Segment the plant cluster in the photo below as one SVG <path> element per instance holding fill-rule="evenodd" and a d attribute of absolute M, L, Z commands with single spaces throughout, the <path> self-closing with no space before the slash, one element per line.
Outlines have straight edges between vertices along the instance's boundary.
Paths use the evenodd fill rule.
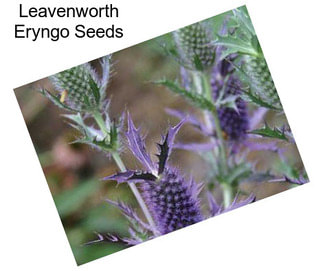
<path fill-rule="evenodd" d="M 196 115 L 173 108 L 166 109 L 166 113 L 180 120 L 176 126 L 170 126 L 159 142 L 157 159 L 153 158 L 147 150 L 143 136 L 132 120 L 130 112 L 122 115 L 118 121 L 109 118 L 109 101 L 106 94 L 111 72 L 111 55 L 101 58 L 101 76 L 87 63 L 59 73 L 50 78 L 58 94 L 54 94 L 44 89 L 40 91 L 59 107 L 71 113 L 64 115 L 72 127 L 78 130 L 80 136 L 75 142 L 87 144 L 94 148 L 107 154 L 118 166 L 119 172 L 103 178 L 104 181 L 115 181 L 129 185 L 144 216 L 141 216 L 134 207 L 126 205 L 122 200 L 116 202 L 107 199 L 108 203 L 117 207 L 129 221 L 129 235 L 120 237 L 109 233 L 97 233 L 99 239 L 89 243 L 105 241 L 112 242 L 122 242 L 133 245 L 193 224 L 209 217 L 223 213 L 255 201 L 255 195 L 242 190 L 241 184 L 248 181 L 269 182 L 286 182 L 292 185 L 300 185 L 307 182 L 306 172 L 289 163 L 284 154 L 285 148 L 295 143 L 288 124 L 277 127 L 266 123 L 266 115 L 278 116 L 282 114 L 282 107 L 253 27 L 246 9 L 242 7 L 214 18 L 185 27 L 163 37 L 162 46 L 170 57 L 176 60 L 179 65 L 180 80 L 175 81 L 163 79 L 154 82 L 174 94 L 181 96 L 201 113 Z M 181 169 L 174 166 L 168 161 L 173 149 L 180 149 L 198 154 L 207 162 L 209 169 L 204 179 L 197 182 Z M 255 163 L 246 158 L 250 153 L 260 151 L 275 153 L 284 167 L 281 173 L 258 170 Z M 180 142 L 174 139 L 183 125 L 192 125 L 205 139 L 205 143 L 189 142 Z M 126 167 L 121 158 L 121 148 L 128 148 L 143 167 L 132 169 Z M 221 203 L 215 200 L 215 191 L 222 191 Z M 202 211 L 202 204 L 208 204 L 208 213 Z M 94 120 L 95 125 L 90 125 L 88 119 Z M 127 143 L 120 140 L 121 136 L 125 136 Z"/>

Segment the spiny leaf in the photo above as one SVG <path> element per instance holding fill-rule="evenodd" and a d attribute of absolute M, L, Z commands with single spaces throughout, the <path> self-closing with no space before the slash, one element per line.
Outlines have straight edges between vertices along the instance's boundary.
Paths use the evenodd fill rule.
<path fill-rule="evenodd" d="M 98 133 L 99 131 L 92 127 L 88 127 L 84 122 L 80 113 L 77 114 L 63 115 L 66 118 L 73 121 L 75 123 L 69 123 L 73 128 L 77 129 L 81 133 L 83 137 L 77 139 L 70 143 L 74 144 L 77 143 L 86 144 L 101 150 L 105 151 L 110 152 L 114 151 L 118 149 L 118 128 L 115 122 L 113 122 L 109 132 L 109 136 L 102 138 L 102 135 Z"/>
<path fill-rule="evenodd" d="M 156 156 L 159 158 L 158 167 L 158 173 L 159 175 L 163 173 L 166 163 L 171 153 L 174 146 L 174 140 L 176 135 L 186 120 L 185 117 L 183 120 L 179 122 L 176 126 L 172 127 L 170 127 L 166 135 L 163 139 L 163 143 L 159 144 L 158 145 L 160 149 L 160 153 Z"/>
<path fill-rule="evenodd" d="M 216 46 L 224 46 L 226 49 L 222 51 L 221 55 L 221 59 L 223 59 L 229 55 L 235 53 L 242 55 L 249 55 L 257 57 L 262 57 L 262 51 L 260 46 L 252 24 L 245 7 L 241 7 L 241 8 L 233 10 L 233 15 L 230 19 L 234 25 L 234 32 L 229 35 L 216 35 L 216 39 L 210 43 Z"/>
<path fill-rule="evenodd" d="M 250 100 L 252 102 L 260 106 L 270 109 L 278 111 L 282 111 L 282 108 L 276 107 L 268 103 L 262 99 L 261 98 L 259 95 L 255 94 L 254 95 L 250 89 L 248 90 L 243 91 L 243 95 L 244 93 Z M 246 97 L 242 96 L 242 98 L 246 99 Z"/>
<path fill-rule="evenodd" d="M 150 155 L 147 152 L 145 143 L 139 128 L 136 128 L 133 122 L 129 113 L 128 114 L 128 130 L 126 133 L 126 137 L 127 137 L 130 149 L 134 155 L 142 164 L 146 169 L 153 173 L 157 172 L 155 165 L 151 159 Z"/>
<path fill-rule="evenodd" d="M 238 8 L 233 10 L 233 14 L 235 15 L 236 21 L 238 21 L 240 25 L 243 25 L 248 31 L 250 33 L 253 35 L 255 35 L 256 34 L 253 26 L 248 14 L 247 10 L 245 6 Z"/>
<path fill-rule="evenodd" d="M 167 87 L 169 90 L 184 97 L 185 98 L 194 105 L 204 110 L 212 111 L 216 110 L 216 108 L 214 104 L 203 96 L 199 94 L 190 92 L 185 89 L 182 88 L 175 82 L 167 80 L 160 80 L 153 82 L 153 83 Z"/>
<path fill-rule="evenodd" d="M 166 162 L 168 157 L 169 147 L 167 143 L 167 140 L 168 134 L 167 134 L 165 139 L 163 143 L 162 144 L 158 144 L 159 150 L 160 148 L 160 153 L 156 155 L 158 158 L 158 175 L 162 174 L 164 170 Z"/>
<path fill-rule="evenodd" d="M 96 82 L 94 81 L 92 77 L 90 77 L 89 80 L 89 84 L 91 89 L 96 102 L 98 105 L 100 102 L 100 98 L 101 100 L 100 93 L 100 89 Z"/>
<path fill-rule="evenodd" d="M 276 127 L 270 128 L 266 123 L 265 126 L 263 128 L 254 130 L 249 132 L 249 133 L 259 135 L 264 137 L 275 138 L 283 140 L 288 141 L 288 139 L 285 135 L 285 134 L 284 130 L 282 130 Z"/>
<path fill-rule="evenodd" d="M 57 106 L 60 108 L 70 111 L 74 112 L 78 112 L 77 111 L 71 108 L 65 104 L 61 102 L 59 97 L 54 95 L 47 90 L 45 89 L 40 89 L 39 92 L 44 96 L 47 98 Z"/>
<path fill-rule="evenodd" d="M 229 55 L 234 53 L 245 54 L 254 56 L 258 57 L 259 56 L 259 52 L 253 47 L 251 41 L 247 42 L 238 37 L 226 35 L 227 36 L 221 36 L 217 35 L 216 40 L 211 43 L 213 45 L 218 46 L 222 46 L 226 47 L 228 51 L 224 51 L 221 55 L 221 59 L 223 59 Z"/>

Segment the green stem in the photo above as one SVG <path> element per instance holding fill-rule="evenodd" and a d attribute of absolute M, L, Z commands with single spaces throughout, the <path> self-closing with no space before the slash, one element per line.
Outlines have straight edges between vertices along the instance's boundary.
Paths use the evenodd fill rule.
<path fill-rule="evenodd" d="M 228 184 L 224 183 L 220 186 L 222 186 L 223 200 L 224 207 L 225 209 L 229 207 L 231 204 L 233 200 L 233 188 Z"/>
<path fill-rule="evenodd" d="M 227 146 L 225 141 L 223 137 L 223 132 L 221 127 L 217 109 L 212 112 L 214 122 L 214 126 L 217 137 L 219 141 L 219 169 L 220 175 L 225 176 L 227 175 L 229 170 L 228 165 L 228 155 Z M 223 202 L 225 208 L 230 206 L 232 202 L 234 194 L 234 190 L 232 186 L 226 183 L 222 183 L 221 188 L 222 186 Z M 210 83 L 210 77 L 206 74 L 202 74 L 202 83 L 205 97 L 206 97 L 211 101 L 213 101 L 212 90 Z"/>
<path fill-rule="evenodd" d="M 149 224 L 153 230 L 155 235 L 159 235 L 158 231 L 156 230 L 156 226 L 154 221 L 150 213 L 148 208 L 143 199 L 138 189 L 134 183 L 129 182 L 128 184 L 144 214 Z M 113 158 L 121 172 L 125 172 L 126 170 L 126 168 L 120 156 L 117 152 L 113 152 L 112 155 Z"/>
<path fill-rule="evenodd" d="M 149 224 L 152 229 L 155 236 L 156 236 L 160 235 L 157 229 L 154 221 L 150 213 L 148 208 L 143 199 L 138 189 L 134 183 L 128 183 L 128 184 L 137 201 L 145 216 Z M 99 112 L 93 112 L 93 117 L 98 125 L 100 129 L 108 140 L 109 140 L 109 131 L 110 127 L 107 127 L 107 125 Z M 120 156 L 117 152 L 112 152 L 112 157 L 117 165 L 119 169 L 121 172 L 125 172 L 126 168 Z"/>
<path fill-rule="evenodd" d="M 223 137 L 223 134 L 222 129 L 220 125 L 220 122 L 217 110 L 214 110 L 212 113 L 214 120 L 214 125 L 217 137 L 218 137 L 219 141 L 219 145 L 220 165 L 220 169 L 224 174 L 228 174 L 227 159 L 227 154 L 226 143 Z M 206 74 L 202 74 L 203 90 L 204 88 L 205 95 L 209 100 L 213 101 L 211 85 L 210 84 L 210 78 Z"/>
<path fill-rule="evenodd" d="M 93 117 L 98 125 L 100 129 L 107 138 L 108 142 L 110 140 L 109 137 L 110 137 L 109 134 L 110 127 L 104 120 L 101 114 L 99 113 L 101 112 L 96 111 L 92 113 Z"/>

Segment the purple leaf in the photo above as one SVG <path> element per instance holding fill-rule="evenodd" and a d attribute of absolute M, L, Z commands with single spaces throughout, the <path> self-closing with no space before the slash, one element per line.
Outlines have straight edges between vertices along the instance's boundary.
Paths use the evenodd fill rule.
<path fill-rule="evenodd" d="M 292 184 L 302 185 L 308 182 L 308 180 L 307 180 L 302 176 L 301 176 L 297 179 L 293 179 L 286 176 L 284 178 L 280 178 L 271 180 L 268 182 L 286 182 Z"/>
<path fill-rule="evenodd" d="M 299 176 L 301 177 L 297 179 L 293 179 L 286 177 L 285 178 L 286 182 L 288 182 L 293 184 L 302 185 L 308 182 L 308 180 L 306 180 L 303 176 Z"/>
<path fill-rule="evenodd" d="M 108 233 L 104 234 L 98 233 L 96 233 L 98 239 L 85 243 L 84 245 L 91 245 L 96 243 L 107 242 L 118 242 L 123 243 L 127 245 L 136 245 L 142 242 L 139 241 L 131 238 L 124 238 Z"/>
<path fill-rule="evenodd" d="M 117 202 L 107 199 L 105 201 L 113 205 L 118 208 L 121 212 L 131 220 L 132 220 L 137 223 L 143 228 L 152 232 L 155 230 L 151 228 L 151 226 L 146 223 L 142 221 L 135 211 L 129 206 L 124 203 L 119 201 Z"/>
<path fill-rule="evenodd" d="M 137 129 L 134 124 L 129 113 L 128 114 L 128 131 L 126 132 L 126 136 L 128 140 L 130 149 L 134 155 L 142 164 L 146 169 L 154 174 L 157 171 L 155 166 L 146 150 L 145 144 L 143 139 L 140 134 L 139 128 Z"/>
<path fill-rule="evenodd" d="M 114 174 L 103 178 L 102 180 L 106 181 L 107 180 L 115 180 L 119 183 L 122 183 L 131 181 L 135 182 L 136 181 L 145 180 L 152 181 L 156 179 L 156 176 L 148 172 L 137 171 L 131 170 L 127 170 L 127 171 Z"/>
<path fill-rule="evenodd" d="M 174 144 L 174 140 L 176 135 L 183 124 L 186 120 L 186 119 L 181 120 L 176 126 L 172 127 L 170 127 L 165 137 L 162 138 L 162 143 L 158 145 L 160 150 L 159 154 L 157 154 L 158 159 L 159 157 L 158 168 L 158 175 L 162 174 L 165 168 L 166 163 L 171 153 Z"/>

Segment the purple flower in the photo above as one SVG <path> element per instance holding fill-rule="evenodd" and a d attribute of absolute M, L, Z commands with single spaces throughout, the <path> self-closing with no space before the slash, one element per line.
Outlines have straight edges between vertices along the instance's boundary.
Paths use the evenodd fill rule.
<path fill-rule="evenodd" d="M 249 127 L 249 121 L 248 117 L 247 104 L 243 99 L 239 98 L 235 101 L 236 105 L 236 110 L 232 108 L 224 107 L 218 109 L 218 113 L 222 130 L 224 131 L 229 140 L 237 141 L 245 139 L 247 131 Z M 213 92 L 213 96 L 214 100 L 218 99 L 221 94 L 223 99 L 224 98 L 235 95 L 240 95 L 242 86 L 240 80 L 231 74 L 232 70 L 232 66 L 227 60 L 223 60 L 218 63 L 214 67 L 211 74 L 211 84 Z"/>
<path fill-rule="evenodd" d="M 170 168 L 165 168 L 164 172 L 160 179 L 152 182 L 143 182 L 142 187 L 144 193 L 143 195 L 154 216 L 155 221 L 157 222 L 158 230 L 163 234 L 191 225 L 202 220 L 203 218 L 200 212 L 199 201 L 197 197 L 199 190 L 199 186 L 194 181 L 188 182 L 184 179 L 176 169 Z"/>
<path fill-rule="evenodd" d="M 135 156 L 141 163 L 146 171 L 136 170 L 130 170 L 107 177 L 103 180 L 116 180 L 119 182 L 127 182 L 134 181 L 139 182 L 143 191 L 143 197 L 151 212 L 155 221 L 157 229 L 162 235 L 187 226 L 195 223 L 203 219 L 200 209 L 198 195 L 202 187 L 196 184 L 193 180 L 187 181 L 185 179 L 178 170 L 168 165 L 167 161 L 172 150 L 175 136 L 184 122 L 185 119 L 175 126 L 170 127 L 166 135 L 162 137 L 162 141 L 159 145 L 158 163 L 154 163 L 147 151 L 142 137 L 139 130 L 134 125 L 129 115 L 128 118 L 128 131 L 126 134 L 130 148 Z"/>

